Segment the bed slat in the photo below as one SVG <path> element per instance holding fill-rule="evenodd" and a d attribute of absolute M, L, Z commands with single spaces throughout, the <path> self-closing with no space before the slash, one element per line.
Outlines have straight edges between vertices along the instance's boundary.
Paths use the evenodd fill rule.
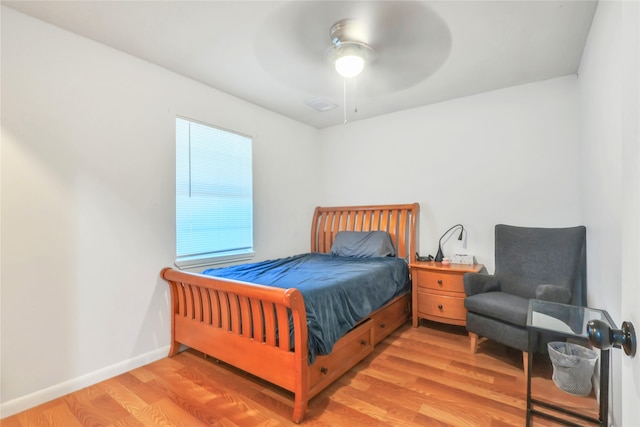
<path fill-rule="evenodd" d="M 194 319 L 194 305 L 193 292 L 192 285 L 188 284 L 185 287 L 185 305 L 186 317 L 190 319 Z"/>
<path fill-rule="evenodd" d="M 218 292 L 219 296 L 220 304 L 220 308 L 221 322 L 220 326 L 223 331 L 230 331 L 230 315 L 229 308 L 228 293 L 224 292 Z"/>
<path fill-rule="evenodd" d="M 391 236 L 393 241 L 394 247 L 398 247 L 397 231 L 398 211 L 392 211 L 390 214 L 390 221 L 389 228 Z"/>
<path fill-rule="evenodd" d="M 251 305 L 252 315 L 253 339 L 259 342 L 264 342 L 264 332 L 265 334 L 264 318 L 261 301 L 255 298 L 250 298 L 249 300 Z"/>
<path fill-rule="evenodd" d="M 241 335 L 241 327 L 240 325 L 241 321 L 241 317 L 239 305 L 239 300 L 237 294 L 232 293 L 228 293 L 227 297 L 229 302 L 230 332 L 237 335 Z"/>
<path fill-rule="evenodd" d="M 385 230 L 392 234 L 392 231 L 394 232 L 396 230 L 392 230 L 390 228 L 388 225 L 389 219 L 389 211 L 385 209 L 382 212 L 380 227 L 381 230 Z"/>
<path fill-rule="evenodd" d="M 221 320 L 220 298 L 218 292 L 215 290 L 209 290 L 209 293 L 212 298 L 212 326 L 217 328 L 221 328 L 222 321 Z"/>
<path fill-rule="evenodd" d="M 332 240 L 333 242 L 332 229 L 332 225 L 334 218 L 335 213 L 329 213 L 325 215 L 324 232 L 325 236 L 324 238 L 325 244 L 323 248 L 323 252 L 329 252 L 331 248 Z"/>
<path fill-rule="evenodd" d="M 192 289 L 194 296 L 194 319 L 201 322 L 203 321 L 203 314 L 202 316 L 203 308 L 203 304 L 201 292 L 199 287 L 195 287 Z"/>
<path fill-rule="evenodd" d="M 290 351 L 290 341 L 289 318 L 287 308 L 281 305 L 276 306 L 278 329 L 278 344 L 279 348 L 285 351 Z"/>
<path fill-rule="evenodd" d="M 356 229 L 356 225 L 357 211 L 353 210 L 349 212 L 350 222 L 349 220 L 350 225 L 348 229 L 351 231 L 357 231 Z"/>
<path fill-rule="evenodd" d="M 362 231 L 362 212 L 360 211 L 354 211 L 353 214 L 354 218 L 353 219 L 354 228 L 352 229 L 355 231 Z"/>
<path fill-rule="evenodd" d="M 201 292 L 203 295 L 203 305 L 204 303 L 203 312 L 203 318 L 202 320 L 204 324 L 210 326 L 212 323 L 212 303 L 209 290 L 207 289 L 202 289 Z"/>
<path fill-rule="evenodd" d="M 348 222 L 348 211 L 346 212 L 342 212 L 339 214 L 341 219 L 340 223 L 337 229 L 339 231 L 348 229 L 347 220 Z"/>
<path fill-rule="evenodd" d="M 371 218 L 374 213 L 375 212 L 370 212 L 364 211 L 363 214 L 364 218 L 363 227 L 363 231 L 371 231 Z"/>
<path fill-rule="evenodd" d="M 252 313 L 250 304 L 249 300 L 246 296 L 242 295 L 238 295 L 241 319 L 240 327 L 242 336 L 248 338 L 252 338 Z"/>
<path fill-rule="evenodd" d="M 374 212 L 373 210 L 373 215 L 372 230 L 378 230 L 380 221 L 381 211 L 377 210 L 375 210 Z"/>
<path fill-rule="evenodd" d="M 273 304 L 269 303 L 263 305 L 264 311 L 265 337 L 265 342 L 268 346 L 272 346 L 272 347 L 276 345 L 276 330 L 275 326 L 276 324 L 275 315 L 274 311 L 275 311 Z"/>
<path fill-rule="evenodd" d="M 398 214 L 399 218 L 398 223 L 399 224 L 397 238 L 397 242 L 395 246 L 397 248 L 398 254 L 397 256 L 401 258 L 406 258 L 407 254 L 406 253 L 406 221 L 408 213 L 407 210 L 401 210 Z"/>
<path fill-rule="evenodd" d="M 186 295 L 185 290 L 186 284 L 182 283 L 181 282 L 177 288 L 178 304 L 177 310 L 178 308 L 178 313 L 182 316 L 186 316 Z"/>

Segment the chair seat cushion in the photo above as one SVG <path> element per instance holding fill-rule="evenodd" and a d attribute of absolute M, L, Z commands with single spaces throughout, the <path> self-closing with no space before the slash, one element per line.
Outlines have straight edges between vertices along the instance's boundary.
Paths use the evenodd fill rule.
<path fill-rule="evenodd" d="M 528 311 L 529 299 L 499 291 L 497 292 L 490 292 L 482 293 L 471 296 L 465 298 L 464 305 L 469 312 L 472 312 L 524 327 L 526 324 Z"/>

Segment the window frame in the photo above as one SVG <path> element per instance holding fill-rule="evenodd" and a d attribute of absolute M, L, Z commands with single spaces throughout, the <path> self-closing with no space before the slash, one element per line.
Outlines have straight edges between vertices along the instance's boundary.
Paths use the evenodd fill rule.
<path fill-rule="evenodd" d="M 174 121 L 175 141 L 174 139 L 175 168 L 174 187 L 175 205 L 175 218 L 174 222 L 175 228 L 175 246 L 174 254 L 175 258 L 174 265 L 180 269 L 201 267 L 219 264 L 226 264 L 234 262 L 246 261 L 252 259 L 255 255 L 255 227 L 254 202 L 253 191 L 254 187 L 253 172 L 253 138 L 249 135 L 217 126 L 204 122 L 183 116 L 176 115 Z M 200 255 L 186 255 L 178 256 L 178 210 L 179 208 L 178 193 L 178 120 L 180 120 L 209 128 L 219 132 L 228 133 L 240 137 L 248 139 L 250 148 L 251 197 L 251 250 L 234 253 L 231 251 L 221 252 L 220 256 L 212 252 L 204 253 Z"/>

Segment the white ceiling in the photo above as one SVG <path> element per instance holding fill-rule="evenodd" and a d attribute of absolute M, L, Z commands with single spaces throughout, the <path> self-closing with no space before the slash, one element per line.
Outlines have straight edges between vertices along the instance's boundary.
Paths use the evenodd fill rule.
<path fill-rule="evenodd" d="M 350 81 L 346 84 L 347 118 L 351 121 L 506 87 L 577 73 L 597 1 L 416 1 L 412 2 L 258 1 L 1 1 L 4 5 L 153 63 L 319 129 L 344 122 L 344 81 L 324 58 L 324 50 L 330 46 L 329 29 L 337 20 L 354 17 L 366 23 L 370 31 L 368 42 L 376 52 L 375 58 L 354 84 Z M 313 109 L 305 102 L 318 97 L 335 104 L 337 108 L 324 112 Z"/>

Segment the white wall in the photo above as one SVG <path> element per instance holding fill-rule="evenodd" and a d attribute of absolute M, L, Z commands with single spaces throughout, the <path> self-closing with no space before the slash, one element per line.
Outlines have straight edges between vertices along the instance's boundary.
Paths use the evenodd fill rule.
<path fill-rule="evenodd" d="M 551 80 L 487 93 L 334 127 L 321 131 L 323 170 L 323 204 L 419 202 L 421 206 L 419 252 L 423 255 L 436 253 L 439 237 L 451 226 L 461 222 L 468 231 L 467 250 L 492 273 L 494 266 L 494 226 L 498 223 L 528 226 L 571 226 L 581 224 L 578 167 L 579 135 L 577 117 L 577 83 L 575 75 Z M 443 248 L 445 255 L 453 253 L 459 244 L 453 237 Z"/>
<path fill-rule="evenodd" d="M 581 153 L 582 209 L 584 221 L 588 231 L 588 274 L 590 286 L 588 298 L 591 306 L 606 309 L 619 327 L 624 320 L 632 321 L 637 331 L 640 324 L 640 263 L 640 226 L 639 138 L 638 127 L 640 113 L 638 105 L 639 93 L 639 31 L 640 14 L 637 2 L 600 1 L 597 9 L 581 63 L 579 76 L 580 116 L 582 147 Z M 639 425 L 637 404 L 640 400 L 640 357 L 630 359 L 620 350 L 612 349 L 611 354 L 612 363 L 611 424 L 619 426 Z"/>
<path fill-rule="evenodd" d="M 2 417 L 167 354 L 170 330 L 168 286 L 158 277 L 162 267 L 171 265 L 175 255 L 175 115 L 185 116 L 254 137 L 255 245 L 258 259 L 308 250 L 310 221 L 317 198 L 317 130 L 257 107 L 150 64 L 2 7 L 2 88 L 2 141 L 1 174 L 2 207 L 1 324 L 2 329 L 1 380 Z"/>
<path fill-rule="evenodd" d="M 572 76 L 497 91 L 318 131 L 261 109 L 177 75 L 2 7 L 2 43 L 1 250 L 1 417 L 166 354 L 169 339 L 168 292 L 157 272 L 174 260 L 174 117 L 178 114 L 253 136 L 257 258 L 275 257 L 308 250 L 309 220 L 315 205 L 421 202 L 421 254 L 434 254 L 440 234 L 459 221 L 468 229 L 467 249 L 493 272 L 493 228 L 496 223 L 545 226 L 567 226 L 585 222 L 589 230 L 589 299 L 604 303 L 617 321 L 630 314 L 638 329 L 640 320 L 613 295 L 637 287 L 638 234 L 623 236 L 620 221 L 627 231 L 638 224 L 638 192 L 637 106 L 622 125 L 616 113 L 635 101 L 624 94 L 633 88 L 633 68 L 629 66 L 628 29 L 618 33 L 621 8 L 636 8 L 601 2 L 579 78 Z M 640 376 L 636 361 L 632 377 L 637 391 Z M 626 418 L 636 406 L 629 402 L 623 409 Z M 443 249 L 450 254 L 456 242 L 451 239 Z M 615 420 L 621 420 L 620 405 L 614 405 Z M 614 399 L 620 400 L 620 389 L 613 388 Z M 611 94 L 611 84 L 623 91 Z"/>

